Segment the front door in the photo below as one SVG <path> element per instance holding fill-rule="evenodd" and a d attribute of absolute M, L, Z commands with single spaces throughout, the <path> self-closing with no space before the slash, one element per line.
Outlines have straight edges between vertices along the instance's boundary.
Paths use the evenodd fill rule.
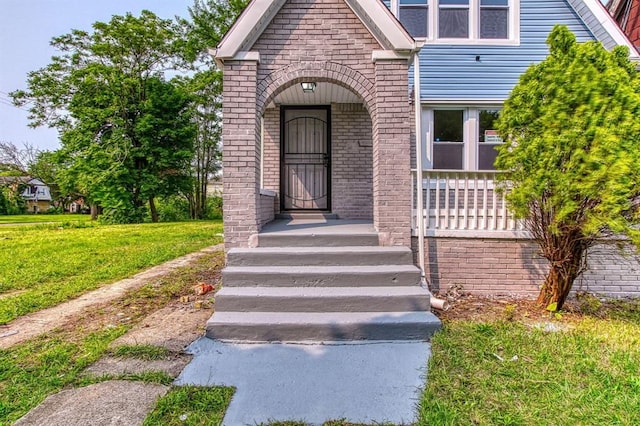
<path fill-rule="evenodd" d="M 323 107 L 303 108 L 283 108 L 281 115 L 282 119 L 281 180 L 282 210 L 330 210 L 330 145 L 329 141 L 330 129 L 330 112 L 329 107 Z"/>

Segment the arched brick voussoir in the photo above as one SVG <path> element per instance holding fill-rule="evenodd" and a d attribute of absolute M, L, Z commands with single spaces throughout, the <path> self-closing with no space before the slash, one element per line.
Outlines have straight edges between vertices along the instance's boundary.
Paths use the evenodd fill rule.
<path fill-rule="evenodd" d="M 361 98 L 366 109 L 373 115 L 375 108 L 374 100 L 375 96 L 375 84 L 356 70 L 334 62 L 303 62 L 288 65 L 273 72 L 258 82 L 257 91 L 257 110 L 259 114 L 263 114 L 267 105 L 281 92 L 287 88 L 304 81 L 312 80 L 318 82 L 330 82 L 343 87 L 351 91 Z"/>

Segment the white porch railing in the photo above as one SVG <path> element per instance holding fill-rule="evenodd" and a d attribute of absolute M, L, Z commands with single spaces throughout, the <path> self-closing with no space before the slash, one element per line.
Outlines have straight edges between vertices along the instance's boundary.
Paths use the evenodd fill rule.
<path fill-rule="evenodd" d="M 521 221 L 515 220 L 507 208 L 505 194 L 497 191 L 494 182 L 496 175 L 501 172 L 491 171 L 429 170 L 425 170 L 422 174 L 423 200 L 422 215 L 418 214 L 416 183 L 416 171 L 413 171 L 412 187 L 413 199 L 413 230 L 417 233 L 417 217 L 422 217 L 424 223 L 425 235 L 445 235 L 450 232 L 456 234 L 463 233 L 467 234 L 488 235 L 507 234 L 511 236 L 526 236 Z"/>

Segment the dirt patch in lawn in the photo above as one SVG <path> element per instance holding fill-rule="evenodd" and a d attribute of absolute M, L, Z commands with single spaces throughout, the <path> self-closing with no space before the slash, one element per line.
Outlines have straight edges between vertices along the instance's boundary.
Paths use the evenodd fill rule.
<path fill-rule="evenodd" d="M 569 298 L 565 303 L 562 310 L 558 313 L 550 312 L 536 304 L 536 296 L 525 297 L 521 295 L 510 295 L 490 296 L 469 294 L 455 288 L 444 294 L 435 295 L 446 300 L 450 303 L 447 311 L 434 310 L 434 312 L 442 321 L 455 320 L 483 322 L 508 321 L 514 321 L 537 326 L 560 321 L 567 324 L 580 321 L 586 316 L 602 318 L 613 316 L 618 316 L 617 312 L 625 300 L 602 298 L 592 294 L 581 292 Z"/>

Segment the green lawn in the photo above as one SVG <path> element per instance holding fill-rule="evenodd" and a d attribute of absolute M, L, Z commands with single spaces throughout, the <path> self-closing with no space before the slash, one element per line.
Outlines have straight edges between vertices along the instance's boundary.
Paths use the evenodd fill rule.
<path fill-rule="evenodd" d="M 0 215 L 0 224 L 16 224 L 39 223 L 54 223 L 77 222 L 85 222 L 90 221 L 90 215 L 84 214 L 25 214 L 23 215 Z"/>
<path fill-rule="evenodd" d="M 556 325 L 569 327 L 566 331 L 549 332 L 518 322 L 499 322 L 448 321 L 443 330 L 434 336 L 427 385 L 420 406 L 420 425 L 530 425 L 534 424 L 565 425 L 635 425 L 640 424 L 640 300 L 626 305 L 620 313 L 612 312 L 605 319 L 585 316 L 571 322 L 560 320 Z"/>
<path fill-rule="evenodd" d="M 192 222 L 103 226 L 91 223 L 64 225 L 46 225 L 15 227 L 0 227 L 0 325 L 19 316 L 49 307 L 87 291 L 132 275 L 149 267 L 222 241 L 222 223 L 218 221 Z"/>
<path fill-rule="evenodd" d="M 145 346 L 108 349 L 109 344 L 147 316 L 170 303 L 174 303 L 182 295 L 191 294 L 194 283 L 220 270 L 224 262 L 224 252 L 205 254 L 191 265 L 179 268 L 159 279 L 151 281 L 140 288 L 130 291 L 121 299 L 93 307 L 90 313 L 79 316 L 66 326 L 5 350 L 0 349 L 0 426 L 10 425 L 27 412 L 39 404 L 48 396 L 70 387 L 79 387 L 110 378 L 170 384 L 173 380 L 164 373 L 148 373 L 140 375 L 125 375 L 114 377 L 93 378 L 83 375 L 83 370 L 104 355 L 133 357 L 141 359 L 155 359 L 167 354 L 160 348 Z M 211 416 L 221 418 L 233 390 L 225 388 L 212 388 L 204 395 L 198 393 L 184 410 L 201 410 Z M 168 413 L 161 408 L 175 404 L 176 397 L 180 401 L 180 391 L 170 393 L 171 398 L 160 405 L 157 415 L 165 417 Z M 225 398 L 217 407 L 202 407 L 216 397 L 221 394 Z M 128 320 L 124 321 L 117 314 L 126 312 Z M 189 419 L 199 419 L 196 414 Z"/>

